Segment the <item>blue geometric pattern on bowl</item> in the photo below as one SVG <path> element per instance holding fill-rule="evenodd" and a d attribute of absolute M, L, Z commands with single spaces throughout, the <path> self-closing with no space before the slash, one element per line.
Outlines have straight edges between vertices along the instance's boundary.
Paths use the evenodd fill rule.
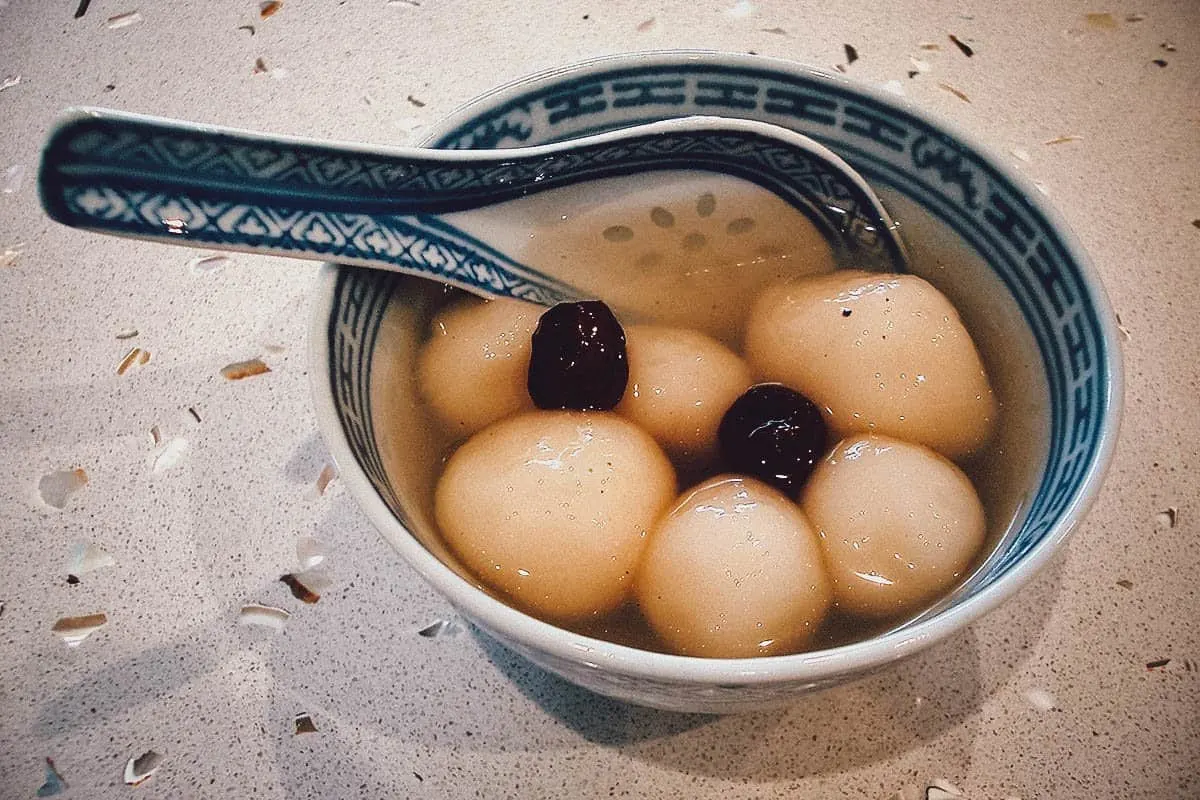
<path fill-rule="evenodd" d="M 700 169 L 722 172 L 756 182 L 805 213 L 833 243 L 842 244 L 854 258 L 888 268 L 905 263 L 901 245 L 865 188 L 847 177 L 819 151 L 747 130 L 655 131 L 617 141 L 592 142 L 562 153 L 507 154 L 448 164 L 415 153 L 337 149 L 300 140 L 280 141 L 232 130 L 210 129 L 114 112 L 92 112 L 67 119 L 55 130 L 46 148 L 39 180 L 44 206 L 55 220 L 82 228 L 153 238 L 169 242 L 271 250 L 279 254 L 309 255 L 345 263 L 385 262 L 433 278 L 548 305 L 572 297 L 572 289 L 486 245 L 437 215 L 492 205 L 533 193 L 594 180 L 666 170 Z"/>
<path fill-rule="evenodd" d="M 339 273 L 334 292 L 334 303 L 327 330 L 329 354 L 329 380 L 336 410 L 355 458 L 382 499 L 405 527 L 409 526 L 408 515 L 402 507 L 386 474 L 375 433 L 370 400 L 371 361 L 387 305 L 402 276 L 378 270 L 343 268 Z"/>
<path fill-rule="evenodd" d="M 990 263 L 1017 302 L 1035 338 L 1049 382 L 1050 436 L 1046 467 L 1019 532 L 970 584 L 972 594 L 991 584 L 1050 533 L 1098 460 L 1101 426 L 1111 410 L 1106 338 L 1080 267 L 1052 225 L 1025 195 L 983 158 L 957 145 L 943 130 L 888 103 L 851 92 L 820 74 L 794 74 L 763 67 L 735 67 L 693 62 L 680 58 L 678 63 L 660 63 L 632 69 L 593 67 L 586 76 L 565 79 L 520 94 L 491 110 L 479 113 L 433 143 L 439 147 L 476 148 L 540 144 L 661 119 L 702 113 L 749 118 L 790 127 L 827 145 L 868 178 L 886 182 L 953 228 Z M 369 467 L 378 463 L 370 430 L 361 427 L 371 418 L 365 404 L 371 353 L 351 352 L 348 361 L 337 348 L 333 336 L 341 334 L 341 323 L 330 323 L 333 374 L 347 374 L 359 395 L 338 400 L 343 424 L 360 460 L 385 500 L 390 494 L 382 473 Z M 367 271 L 341 271 L 338 298 L 383 294 L 382 278 Z M 372 304 L 369 317 L 355 322 L 365 331 L 379 326 L 384 306 Z"/>

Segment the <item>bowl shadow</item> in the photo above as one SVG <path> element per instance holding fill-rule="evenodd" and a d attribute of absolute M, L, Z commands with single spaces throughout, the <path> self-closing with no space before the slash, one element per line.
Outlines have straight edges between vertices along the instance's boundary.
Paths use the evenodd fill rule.
<path fill-rule="evenodd" d="M 347 497 L 337 498 L 315 533 L 330 546 L 340 585 L 321 604 L 294 616 L 282 637 L 235 627 L 236 607 L 207 623 L 108 664 L 41 700 L 32 724 L 35 735 L 53 739 L 121 718 L 140 706 L 173 697 L 196 678 L 216 672 L 230 655 L 249 649 L 266 664 L 274 688 L 261 718 L 272 760 L 293 764 L 279 778 L 301 793 L 315 785 L 335 789 L 363 773 L 389 792 L 403 789 L 396 781 L 422 782 L 410 772 L 369 760 L 366 755 L 380 748 L 405 754 L 417 773 L 442 758 L 438 753 L 474 754 L 481 764 L 521 763 L 524 758 L 556 763 L 573 752 L 581 739 L 618 756 L 684 774 L 759 783 L 841 773 L 928 746 L 943 773 L 966 772 L 973 750 L 977 712 L 990 695 L 1016 676 L 1036 648 L 1060 590 L 1064 562 L 1056 561 L 1033 583 L 991 615 L 943 643 L 860 681 L 807 696 L 780 711 L 724 716 L 662 712 L 599 696 L 546 672 L 474 630 L 428 639 L 417 632 L 435 618 L 456 618 L 451 608 L 396 558 L 380 558 L 379 543 Z M 293 714 L 311 710 L 324 736 L 295 738 L 289 729 Z M 264 593 L 287 591 L 276 586 L 263 586 Z M 289 759 L 302 754 L 303 769 Z"/>

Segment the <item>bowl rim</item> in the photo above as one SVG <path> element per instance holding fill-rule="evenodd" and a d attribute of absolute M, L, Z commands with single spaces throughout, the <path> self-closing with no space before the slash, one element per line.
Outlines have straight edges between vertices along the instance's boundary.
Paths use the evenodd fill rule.
<path fill-rule="evenodd" d="M 980 591 L 930 617 L 869 639 L 823 650 L 787 655 L 717 659 L 652 652 L 577 634 L 523 613 L 486 593 L 437 559 L 397 520 L 360 467 L 337 420 L 328 371 L 328 328 L 339 265 L 324 264 L 316 281 L 308 334 L 309 373 L 318 425 L 345 484 L 372 524 L 412 568 L 465 616 L 505 640 L 567 662 L 585 662 L 598 669 L 635 678 L 706 685 L 758 685 L 782 682 L 820 682 L 877 668 L 948 638 L 995 608 L 1033 580 L 1056 555 L 1097 498 L 1116 447 L 1124 399 L 1124 379 L 1120 339 L 1113 309 L 1095 268 L 1070 226 L 1030 180 L 1013 170 L 988 147 L 955 124 L 914 105 L 911 100 L 823 69 L 782 59 L 705 50 L 656 50 L 605 55 L 547 69 L 511 81 L 463 104 L 436 123 L 434 131 L 420 142 L 424 146 L 486 108 L 493 108 L 557 78 L 580 78 L 622 65 L 631 67 L 680 65 L 689 62 L 773 70 L 828 81 L 909 114 L 958 140 L 1021 192 L 1034 210 L 1045 218 L 1059 235 L 1064 251 L 1078 267 L 1086 295 L 1095 310 L 1107 359 L 1106 412 L 1097 431 L 1099 440 L 1094 457 L 1075 495 L 1048 532 L 1016 563 Z"/>

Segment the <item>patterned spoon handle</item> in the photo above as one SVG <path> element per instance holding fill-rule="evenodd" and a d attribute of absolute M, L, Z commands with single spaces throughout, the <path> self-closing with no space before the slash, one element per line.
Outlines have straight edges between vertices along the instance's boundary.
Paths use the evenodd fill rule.
<path fill-rule="evenodd" d="M 580 297 L 575 289 L 519 262 L 447 222 L 441 215 L 493 206 L 531 193 L 597 179 L 667 170 L 708 170 L 748 179 L 772 191 L 808 215 L 834 243 L 864 260 L 895 269 L 905 266 L 903 247 L 883 209 L 867 185 L 832 153 L 792 132 L 757 123 L 699 118 L 672 120 L 557 144 L 513 150 L 442 151 L 414 148 L 365 148 L 201 126 L 104 110 L 72 112 L 57 126 L 44 148 L 39 184 L 43 206 L 54 220 L 83 229 L 199 247 L 261 252 L 387 269 L 440 280 L 486 296 L 509 295 L 544 304 Z"/>

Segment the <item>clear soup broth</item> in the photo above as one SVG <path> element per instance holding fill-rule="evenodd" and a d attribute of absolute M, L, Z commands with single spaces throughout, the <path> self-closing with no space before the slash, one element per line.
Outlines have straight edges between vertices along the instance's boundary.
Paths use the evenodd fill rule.
<path fill-rule="evenodd" d="M 773 196 L 735 179 L 683 173 L 666 176 L 651 188 L 631 188 L 619 180 L 590 187 L 593 199 L 585 205 L 573 200 L 574 215 L 562 215 L 554 191 L 513 202 L 530 222 L 488 240 L 533 267 L 553 265 L 555 274 L 608 302 L 624 324 L 650 322 L 700 330 L 740 353 L 744 317 L 756 295 L 767 285 L 807 274 L 823 257 L 824 246 L 798 212 Z M 863 618 L 832 609 L 805 650 L 821 649 L 861 640 L 905 624 L 925 614 L 966 581 L 1021 521 L 1023 508 L 1044 467 L 1048 437 L 1047 390 L 1036 347 L 1015 303 L 984 261 L 954 231 L 885 184 L 874 187 L 895 220 L 908 247 L 912 272 L 940 290 L 954 304 L 982 359 L 999 406 L 999 418 L 989 442 L 969 458 L 956 462 L 972 481 L 986 512 L 987 539 L 955 586 L 923 608 L 889 618 Z M 457 561 L 434 524 L 434 489 L 443 465 L 463 439 L 439 426 L 417 387 L 417 357 L 436 311 L 461 293 L 417 280 L 403 282 L 390 303 L 372 365 L 372 410 L 383 463 L 415 536 L 441 560 L 465 578 L 507 603 L 506 598 L 484 585 Z M 672 652 L 648 625 L 634 601 L 607 615 L 561 625 L 584 635 L 649 650 Z M 679 493 L 716 470 L 677 463 Z M 853 268 L 841 258 L 834 268 Z"/>

